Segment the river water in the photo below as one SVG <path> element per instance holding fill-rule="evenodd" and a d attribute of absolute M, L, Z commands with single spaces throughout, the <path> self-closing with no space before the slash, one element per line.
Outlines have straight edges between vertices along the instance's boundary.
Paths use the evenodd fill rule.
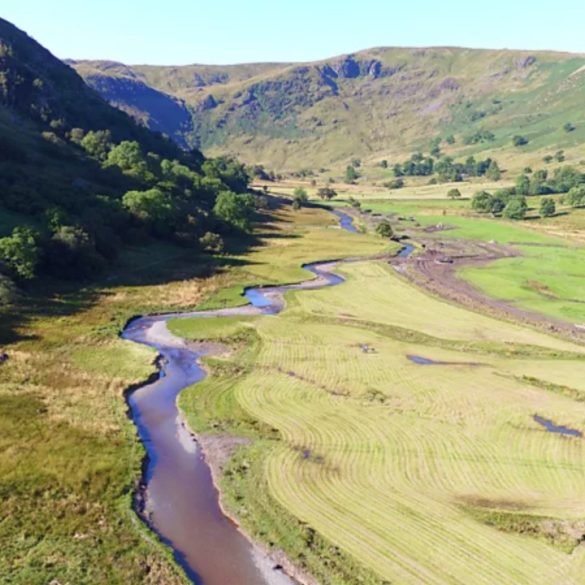
<path fill-rule="evenodd" d="M 161 369 L 159 379 L 132 392 L 128 400 L 132 416 L 148 455 L 144 468 L 141 513 L 144 520 L 172 550 L 175 558 L 193 582 L 199 585 L 292 585 L 296 582 L 276 567 L 260 549 L 249 541 L 232 521 L 223 514 L 219 502 L 219 495 L 213 483 L 211 473 L 196 442 L 182 422 L 177 405 L 177 396 L 185 388 L 203 379 L 206 375 L 198 360 L 209 351 L 205 346 L 197 346 L 173 335 L 166 327 L 167 320 L 179 318 L 220 318 L 224 316 L 276 314 L 284 307 L 283 295 L 290 290 L 316 289 L 341 283 L 344 279 L 332 272 L 336 262 L 323 262 L 304 266 L 316 276 L 304 283 L 282 286 L 249 288 L 244 293 L 250 304 L 236 308 L 140 317 L 129 322 L 122 333 L 122 338 L 154 348 L 159 352 Z M 344 229 L 355 232 L 351 216 L 335 211 Z"/>

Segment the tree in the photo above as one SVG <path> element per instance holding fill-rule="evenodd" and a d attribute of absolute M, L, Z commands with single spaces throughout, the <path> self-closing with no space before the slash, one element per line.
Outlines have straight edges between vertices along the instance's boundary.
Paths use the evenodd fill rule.
<path fill-rule="evenodd" d="M 530 178 L 526 175 L 522 174 L 517 178 L 515 186 L 515 192 L 519 195 L 528 195 L 530 192 Z"/>
<path fill-rule="evenodd" d="M 510 199 L 503 211 L 503 216 L 509 219 L 518 220 L 524 219 L 527 209 L 527 205 L 525 197 L 517 196 Z"/>
<path fill-rule="evenodd" d="M 501 177 L 501 172 L 497 162 L 495 160 L 491 160 L 487 169 L 485 173 L 486 178 L 492 181 L 498 181 Z"/>
<path fill-rule="evenodd" d="M 556 206 L 554 200 L 550 198 L 543 198 L 540 204 L 539 215 L 542 217 L 551 217 L 555 215 L 556 211 Z"/>
<path fill-rule="evenodd" d="M 494 199 L 492 195 L 485 191 L 481 191 L 473 194 L 471 205 L 472 205 L 472 209 L 480 213 L 487 213 L 491 212 L 493 204 Z"/>
<path fill-rule="evenodd" d="M 350 184 L 352 184 L 358 179 L 360 175 L 359 174 L 354 167 L 350 165 L 346 167 L 345 177 L 345 181 Z"/>
<path fill-rule="evenodd" d="M 461 193 L 458 188 L 453 188 L 448 191 L 447 196 L 451 199 L 457 199 L 461 198 Z"/>
<path fill-rule="evenodd" d="M 112 141 L 111 132 L 108 130 L 99 130 L 97 131 L 89 131 L 84 137 L 79 140 L 79 144 L 84 148 L 89 155 L 101 161 L 105 161 L 112 146 Z M 79 133 L 73 134 L 72 130 L 72 140 L 79 139 Z"/>
<path fill-rule="evenodd" d="M 326 200 L 330 200 L 337 196 L 337 192 L 333 189 L 329 187 L 323 187 L 318 189 L 317 194 L 321 199 Z"/>
<path fill-rule="evenodd" d="M 524 136 L 519 135 L 515 135 L 512 140 L 514 146 L 517 147 L 523 146 L 527 144 L 528 144 L 529 140 Z"/>
<path fill-rule="evenodd" d="M 379 162 L 379 166 L 384 169 L 387 169 L 388 167 L 388 161 L 384 159 Z"/>
<path fill-rule="evenodd" d="M 124 206 L 135 216 L 141 220 L 153 224 L 162 225 L 169 221 L 173 213 L 173 206 L 171 200 L 164 192 L 157 188 L 153 188 L 146 191 L 128 191 L 123 197 L 122 201 Z"/>
<path fill-rule="evenodd" d="M 301 187 L 297 187 L 293 193 L 293 206 L 295 209 L 299 209 L 303 206 L 307 204 L 308 200 L 308 195 L 305 189 Z"/>
<path fill-rule="evenodd" d="M 577 129 L 576 128 L 571 122 L 566 122 L 563 126 L 563 130 L 568 133 L 572 132 Z"/>
<path fill-rule="evenodd" d="M 255 206 L 251 195 L 239 195 L 229 191 L 221 191 L 217 198 L 213 210 L 215 216 L 229 226 L 244 231 L 250 231 L 251 227 L 251 219 Z"/>
<path fill-rule="evenodd" d="M 149 171 L 147 161 L 138 142 L 134 141 L 123 141 L 111 149 L 108 154 L 104 166 L 108 167 L 113 166 L 119 167 L 124 173 L 143 181 L 151 181 L 155 178 Z"/>
<path fill-rule="evenodd" d="M 450 134 L 452 135 L 448 135 L 445 139 L 445 142 L 450 145 L 453 145 L 455 142 L 456 141 L 454 135 Z"/>
<path fill-rule="evenodd" d="M 585 207 L 585 185 L 579 185 L 570 189 L 564 198 L 564 202 L 569 205 L 575 208 L 580 207 Z"/>
<path fill-rule="evenodd" d="M 230 157 L 219 157 L 214 159 L 209 159 L 204 162 L 202 166 L 202 170 L 207 177 L 218 179 L 222 181 L 230 190 L 237 193 L 241 193 L 245 192 L 250 181 L 245 165 Z"/>
<path fill-rule="evenodd" d="M 10 271 L 18 278 L 25 280 L 34 278 L 39 260 L 40 256 L 40 252 L 37 241 L 39 236 L 33 229 L 27 226 L 21 226 L 14 228 L 11 235 L 0 239 L 0 261 L 4 262 Z"/>
<path fill-rule="evenodd" d="M 390 223 L 386 220 L 382 220 L 376 227 L 376 233 L 382 237 L 387 238 L 392 238 L 394 234 L 393 229 Z"/>

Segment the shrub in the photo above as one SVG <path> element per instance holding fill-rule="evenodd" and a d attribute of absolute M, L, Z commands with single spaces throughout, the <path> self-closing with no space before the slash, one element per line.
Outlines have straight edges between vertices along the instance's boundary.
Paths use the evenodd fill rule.
<path fill-rule="evenodd" d="M 514 196 L 507 204 L 503 211 L 503 216 L 509 219 L 518 220 L 524 219 L 527 209 L 527 205 L 525 197 L 519 196 Z"/>
<path fill-rule="evenodd" d="M 550 198 L 543 198 L 540 204 L 539 215 L 542 217 L 551 217 L 555 215 L 556 211 L 556 206 L 554 200 Z"/>
<path fill-rule="evenodd" d="M 458 188 L 453 188 L 448 191 L 447 196 L 451 199 L 457 199 L 461 197 L 461 193 Z"/>
<path fill-rule="evenodd" d="M 224 241 L 220 235 L 212 232 L 206 232 L 199 240 L 200 245 L 206 252 L 215 253 L 215 254 L 223 252 L 224 248 Z"/>
<path fill-rule="evenodd" d="M 25 280 L 34 278 L 39 260 L 40 256 L 40 252 L 37 241 L 39 236 L 32 228 L 25 226 L 19 226 L 14 229 L 11 235 L 0 239 L 0 259 L 7 267 L 10 272 L 18 278 Z"/>
<path fill-rule="evenodd" d="M 565 203 L 575 208 L 580 207 L 585 207 L 585 185 L 579 185 L 570 189 L 564 198 L 564 203 Z"/>
<path fill-rule="evenodd" d="M 517 147 L 523 146 L 527 144 L 528 144 L 529 140 L 524 136 L 519 135 L 515 135 L 512 140 L 514 146 Z"/>
<path fill-rule="evenodd" d="M 471 203 L 472 209 L 480 213 L 487 213 L 491 212 L 494 200 L 494 196 L 485 191 L 481 191 L 474 194 Z"/>
<path fill-rule="evenodd" d="M 392 238 L 394 234 L 393 229 L 390 223 L 386 220 L 382 220 L 376 227 L 376 233 L 382 237 L 387 238 Z"/>

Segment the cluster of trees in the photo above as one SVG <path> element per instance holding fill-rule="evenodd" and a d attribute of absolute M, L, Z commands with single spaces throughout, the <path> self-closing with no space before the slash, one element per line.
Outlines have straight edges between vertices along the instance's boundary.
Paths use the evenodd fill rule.
<path fill-rule="evenodd" d="M 491 142 L 495 140 L 495 133 L 485 129 L 481 129 L 463 138 L 464 145 L 470 145 L 482 143 L 487 142 Z"/>
<path fill-rule="evenodd" d="M 473 209 L 480 213 L 490 213 L 496 216 L 500 215 L 509 219 L 522 219 L 525 217 L 528 207 L 525 196 L 515 194 L 512 190 L 507 189 L 497 190 L 494 194 L 484 191 L 477 192 L 473 197 L 471 203 Z"/>
<path fill-rule="evenodd" d="M 581 185 L 585 183 L 585 175 L 578 170 L 571 166 L 558 167 L 552 174 L 545 169 L 534 171 L 527 169 L 518 177 L 514 188 L 516 193 L 522 195 L 543 195 L 555 193 L 566 193 L 574 187 Z"/>
<path fill-rule="evenodd" d="M 571 206 L 576 208 L 581 207 L 585 207 L 585 185 L 583 184 L 572 187 L 563 198 L 563 203 Z"/>
<path fill-rule="evenodd" d="M 498 181 L 501 177 L 501 171 L 497 162 L 490 158 L 482 160 L 477 160 L 472 156 L 468 157 L 464 162 L 455 162 L 451 157 L 445 156 L 437 160 L 430 156 L 426 157 L 421 153 L 414 153 L 409 160 L 402 164 L 395 164 L 393 168 L 395 177 L 410 176 L 427 176 L 435 174 L 440 182 L 454 182 L 461 181 L 466 177 L 479 177 L 484 176 L 490 180 Z"/>
<path fill-rule="evenodd" d="M 43 175 L 31 173 L 29 166 L 3 160 L 1 164 L 0 206 L 23 217 L 22 225 L 17 225 L 10 234 L 0 238 L 0 277 L 4 290 L 8 277 L 18 283 L 44 275 L 73 280 L 82 280 L 94 276 L 115 259 L 120 248 L 127 243 L 141 242 L 151 238 L 160 238 L 211 252 L 221 252 L 225 234 L 250 230 L 252 218 L 264 198 L 248 193 L 249 175 L 243 165 L 231 158 L 205 159 L 197 150 L 189 153 L 172 148 L 172 159 L 163 153 L 147 151 L 139 141 L 127 140 L 115 143 L 109 130 L 85 131 L 75 127 L 68 133 L 69 142 L 52 153 L 63 167 L 79 165 L 76 158 L 86 161 L 77 169 L 81 176 L 60 190 L 43 187 Z"/>
<path fill-rule="evenodd" d="M 473 196 L 471 203 L 472 208 L 479 213 L 489 213 L 502 216 L 511 219 L 524 219 L 528 208 L 527 196 L 544 195 L 555 193 L 564 193 L 562 202 L 573 207 L 585 207 L 585 174 L 570 166 L 556 168 L 552 175 L 545 170 L 532 171 L 528 169 L 518 177 L 515 186 L 511 188 L 498 190 L 492 194 L 483 190 Z M 541 197 L 539 205 L 539 216 L 544 217 L 550 217 L 556 215 L 556 203 L 551 197 Z M 448 195 L 454 197 L 458 196 L 450 191 Z"/>

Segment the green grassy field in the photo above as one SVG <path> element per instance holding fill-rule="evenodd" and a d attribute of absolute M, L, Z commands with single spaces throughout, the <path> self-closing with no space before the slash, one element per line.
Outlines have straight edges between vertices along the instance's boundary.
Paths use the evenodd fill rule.
<path fill-rule="evenodd" d="M 440 200 L 420 201 L 413 200 L 402 202 L 368 201 L 363 207 L 379 213 L 392 213 L 402 216 L 414 217 L 421 225 L 447 224 L 457 229 L 440 232 L 440 238 L 461 238 L 511 244 L 521 251 L 521 257 L 503 259 L 481 268 L 462 269 L 461 276 L 489 295 L 521 307 L 575 323 L 585 322 L 585 294 L 583 286 L 585 275 L 585 248 L 581 239 L 570 237 L 582 229 L 585 215 L 578 209 L 552 219 L 515 222 L 478 217 L 471 213 L 468 201 L 444 201 Z M 403 221 L 402 226 L 408 227 L 411 223 Z"/>
<path fill-rule="evenodd" d="M 503 322 L 445 303 L 412 287 L 382 261 L 370 261 L 342 266 L 347 282 L 329 289 L 289 293 L 285 312 L 252 320 L 204 323 L 196 319 L 172 321 L 173 331 L 193 338 L 234 336 L 234 351 L 229 358 L 209 360 L 211 377 L 181 394 L 180 405 L 192 426 L 199 431 L 252 437 L 253 445 L 239 449 L 221 480 L 226 504 L 256 537 L 283 546 L 294 560 L 328 583 L 583 583 L 585 552 L 578 544 L 585 507 L 585 451 L 583 440 L 547 432 L 532 419 L 534 413 L 579 430 L 585 429 L 585 369 L 584 348 L 526 328 Z M 413 354 L 448 363 L 422 367 L 406 359 Z M 353 254 L 368 237 L 354 236 Z M 328 239 L 346 238 L 347 234 L 327 231 Z M 312 245 L 303 251 L 314 260 Z M 290 250 L 302 256 L 302 244 Z"/>

